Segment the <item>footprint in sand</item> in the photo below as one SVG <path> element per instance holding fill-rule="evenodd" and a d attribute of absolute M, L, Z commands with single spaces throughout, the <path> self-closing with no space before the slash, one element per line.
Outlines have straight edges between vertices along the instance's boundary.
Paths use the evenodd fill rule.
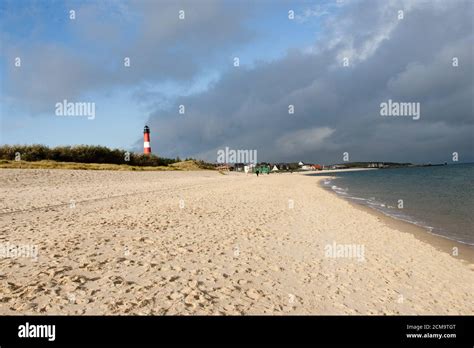
<path fill-rule="evenodd" d="M 261 295 L 259 294 L 258 290 L 251 288 L 253 289 L 249 289 L 246 293 L 247 297 L 249 297 L 251 299 L 256 300 L 260 299 Z"/>

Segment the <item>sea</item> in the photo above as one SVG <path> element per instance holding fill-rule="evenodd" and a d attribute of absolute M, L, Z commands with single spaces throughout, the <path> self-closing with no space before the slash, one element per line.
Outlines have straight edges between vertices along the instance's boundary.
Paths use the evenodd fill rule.
<path fill-rule="evenodd" d="M 474 163 L 437 166 L 417 167 L 409 167 L 364 171 L 323 173 L 332 177 L 322 182 L 323 187 L 350 201 L 370 207 L 396 219 L 406 221 L 424 228 L 430 233 L 466 244 L 474 245 Z"/>

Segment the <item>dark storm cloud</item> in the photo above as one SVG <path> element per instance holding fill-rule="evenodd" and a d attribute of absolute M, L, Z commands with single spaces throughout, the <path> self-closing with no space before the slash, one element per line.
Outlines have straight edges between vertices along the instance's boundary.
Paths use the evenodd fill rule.
<path fill-rule="evenodd" d="M 339 17 L 328 17 L 323 38 L 319 39 L 312 52 L 292 51 L 285 58 L 269 63 L 262 63 L 253 68 L 231 68 L 207 92 L 181 98 L 168 110 L 158 110 L 151 114 L 149 122 L 155 133 L 153 148 L 160 154 L 170 156 L 192 155 L 215 161 L 217 149 L 227 146 L 237 149 L 257 149 L 259 161 L 301 160 L 330 163 L 342 162 L 343 152 L 349 152 L 351 161 L 366 160 L 429 162 L 450 161 L 452 152 L 459 152 L 462 161 L 473 161 L 473 56 L 472 1 L 400 2 L 365 1 L 347 5 Z M 421 103 L 421 118 L 417 120 L 405 117 L 380 117 L 380 103 L 389 100 Z M 180 115 L 177 111 L 179 103 L 186 106 L 186 115 Z M 288 114 L 288 104 L 295 105 L 295 115 Z M 342 67 L 343 57 L 349 57 L 349 67 Z M 452 67 L 453 56 L 459 59 L 459 67 Z M 404 19 L 397 19 L 399 10 L 403 10 Z"/>

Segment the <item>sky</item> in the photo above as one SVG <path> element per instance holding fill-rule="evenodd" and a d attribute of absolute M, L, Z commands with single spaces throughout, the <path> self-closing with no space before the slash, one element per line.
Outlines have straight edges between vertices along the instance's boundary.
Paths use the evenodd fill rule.
<path fill-rule="evenodd" d="M 50 146 L 83 144 L 98 145 L 143 152 L 143 128 L 146 123 L 151 129 L 152 153 L 166 157 L 193 157 L 216 163 L 218 151 L 224 148 L 257 151 L 259 161 L 284 162 L 342 163 L 344 158 L 353 161 L 381 161 L 427 163 L 451 162 L 455 151 L 460 162 L 474 162 L 473 33 L 474 0 L 366 0 L 288 1 L 284 0 L 120 1 L 0 1 L 0 144 L 44 144 Z M 95 117 L 57 115 L 57 104 L 65 100 L 72 103 L 94 103 Z M 412 115 L 382 116 L 380 105 L 389 101 L 420 107 L 419 118 Z"/>

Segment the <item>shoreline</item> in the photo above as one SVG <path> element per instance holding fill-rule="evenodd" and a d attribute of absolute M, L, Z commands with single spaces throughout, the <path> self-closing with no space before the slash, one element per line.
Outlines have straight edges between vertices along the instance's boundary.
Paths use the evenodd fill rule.
<path fill-rule="evenodd" d="M 451 256 L 461 259 L 474 267 L 474 246 L 452 239 L 448 237 L 432 233 L 426 228 L 409 221 L 403 220 L 384 213 L 376 209 L 343 197 L 332 190 L 323 185 L 323 181 L 327 179 L 332 179 L 335 177 L 331 177 L 322 175 L 320 176 L 314 176 L 319 179 L 317 184 L 322 188 L 344 201 L 349 203 L 355 208 L 373 215 L 385 223 L 388 227 L 396 229 L 401 232 L 411 234 L 421 241 L 427 243 L 448 254 Z M 451 255 L 455 246 L 458 250 L 458 256 Z"/>
<path fill-rule="evenodd" d="M 340 199 L 345 201 L 352 205 L 356 209 L 366 212 L 375 216 L 382 221 L 389 227 L 397 230 L 403 233 L 410 233 L 419 240 L 435 247 L 439 250 L 452 256 L 452 247 L 457 247 L 459 253 L 456 257 L 466 262 L 471 265 L 474 265 L 474 246 L 446 237 L 431 233 L 425 228 L 408 221 L 402 220 L 384 213 L 375 209 L 342 197 L 332 190 L 326 189 L 321 182 L 317 182 L 321 187 Z"/>

